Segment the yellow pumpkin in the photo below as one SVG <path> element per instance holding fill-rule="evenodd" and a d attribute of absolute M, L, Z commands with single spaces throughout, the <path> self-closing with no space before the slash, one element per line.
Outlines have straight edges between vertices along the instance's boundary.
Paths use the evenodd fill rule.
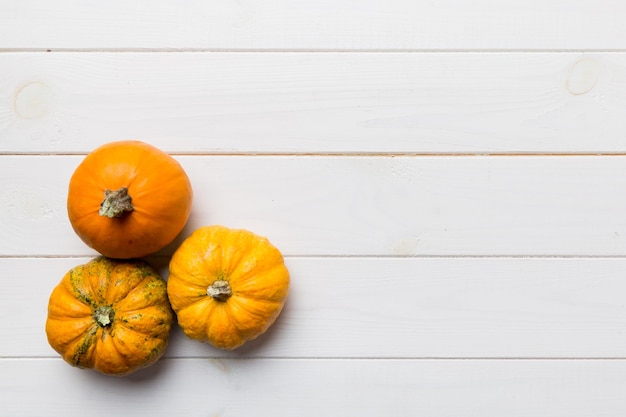
<path fill-rule="evenodd" d="M 171 327 L 174 322 L 174 316 L 168 301 L 165 282 L 154 269 L 141 260 L 115 260 L 99 256 L 86 264 L 71 269 L 54 289 L 49 300 L 46 330 L 49 343 L 69 364 L 82 368 L 93 368 L 101 373 L 122 376 L 154 363 L 161 357 L 167 346 Z"/>
<path fill-rule="evenodd" d="M 221 226 L 207 226 L 196 230 L 180 245 L 171 258 L 167 286 L 168 295 L 172 306 L 177 315 L 179 325 L 188 337 L 202 341 L 207 341 L 216 347 L 228 350 L 234 349 L 264 333 L 274 322 L 283 308 L 288 294 L 290 277 L 281 253 L 265 238 L 246 230 L 228 228 Z"/>

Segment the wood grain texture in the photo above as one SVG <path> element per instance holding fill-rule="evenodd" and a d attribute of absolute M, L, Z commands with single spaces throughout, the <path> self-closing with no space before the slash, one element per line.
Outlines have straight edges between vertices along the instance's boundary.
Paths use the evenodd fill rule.
<path fill-rule="evenodd" d="M 167 254 L 190 232 L 203 225 L 216 224 L 247 229 L 268 237 L 288 256 L 437 256 L 441 255 L 486 256 L 622 256 L 626 250 L 626 197 L 626 156 L 519 157 L 427 157 L 179 156 L 179 160 L 187 172 L 196 191 L 189 221 L 181 236 L 162 253 Z M 66 189 L 71 174 L 83 156 L 2 156 L 0 162 L 0 230 L 7 238 L 0 241 L 0 254 L 12 256 L 86 255 L 93 254 L 72 231 L 66 212 Z"/>
<path fill-rule="evenodd" d="M 310 2 L 300 0 L 188 1 L 183 4 L 167 2 L 110 0 L 102 3 L 34 0 L 4 1 L 0 7 L 0 49 L 150 49 L 275 50 L 357 50 L 507 49 L 536 50 L 625 49 L 626 30 L 623 24 L 626 8 L 623 2 L 612 0 L 585 1 L 533 0 L 500 2 L 488 0 L 468 2 L 456 0 L 442 0 L 435 2 L 420 2 L 409 0 L 353 0 Z"/>
<path fill-rule="evenodd" d="M 626 259 L 480 259 L 431 258 L 427 259 L 345 258 L 287 258 L 286 263 L 291 275 L 291 288 L 287 304 L 279 319 L 267 333 L 233 352 L 222 351 L 187 338 L 176 326 L 166 356 L 182 358 L 549 358 L 626 358 L 626 311 L 623 301 L 626 284 L 622 272 L 626 267 Z M 47 343 L 44 327 L 49 294 L 69 269 L 87 262 L 90 258 L 1 258 L 0 268 L 5 276 L 14 278 L 0 283 L 3 301 L 0 305 L 0 317 L 12 317 L 3 324 L 3 342 L 0 346 L 0 357 L 58 357 Z M 167 278 L 167 258 L 155 258 L 150 261 Z"/>
<path fill-rule="evenodd" d="M 363 54 L 227 53 L 5 53 L 0 55 L 0 153 L 85 153 L 104 142 L 129 138 L 145 140 L 172 153 L 296 153 L 300 154 L 339 153 L 462 153 L 466 154 L 511 153 L 626 153 L 624 106 L 626 102 L 626 53 L 497 53 L 367 53 Z"/>
<path fill-rule="evenodd" d="M 307 2 L 296 0 L 69 2 L 65 0 L 10 0 L 0 2 L 0 237 L 0 417 L 105 415 L 234 417 L 241 416 L 623 417 L 626 413 L 626 305 L 623 301 L 626 264 L 626 139 L 626 3 L 617 0 L 577 1 L 347 0 Z M 67 270 L 95 256 L 71 230 L 64 207 L 69 177 L 83 155 L 102 143 L 122 139 L 143 139 L 175 155 L 189 173 L 196 193 L 190 224 L 173 244 L 149 260 L 166 276 L 168 255 L 197 226 L 217 223 L 266 235 L 284 254 L 293 279 L 290 297 L 280 318 L 267 333 L 236 352 L 223 352 L 188 339 L 176 328 L 164 360 L 128 378 L 112 378 L 70 367 L 48 346 L 44 330 L 48 295 Z"/>
<path fill-rule="evenodd" d="M 87 409 L 90 416 L 131 415 L 139 417 L 181 415 L 190 416 L 306 416 L 335 415 L 360 417 L 388 415 L 412 417 L 418 415 L 437 417 L 465 416 L 470 417 L 499 416 L 523 417 L 539 415 L 543 417 L 621 417 L 626 411 L 623 394 L 626 389 L 626 361 L 473 361 L 355 360 L 217 360 L 196 359 L 161 361 L 153 367 L 124 379 L 116 379 L 69 367 L 60 360 L 0 360 L 0 384 L 4 415 L 15 417 L 40 416 L 43 410 L 56 412 L 60 415 L 83 415 Z M 18 400 L 37 397 L 37 401 Z"/>

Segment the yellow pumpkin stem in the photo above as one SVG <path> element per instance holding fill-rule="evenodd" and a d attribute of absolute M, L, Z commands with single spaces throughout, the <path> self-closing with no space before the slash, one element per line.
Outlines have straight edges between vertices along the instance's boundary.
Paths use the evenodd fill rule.
<path fill-rule="evenodd" d="M 232 294 L 232 290 L 228 282 L 222 279 L 215 280 L 207 289 L 207 295 L 211 296 L 215 300 L 223 302 L 227 300 Z"/>
<path fill-rule="evenodd" d="M 99 215 L 111 218 L 117 218 L 122 216 L 126 213 L 134 210 L 131 197 L 128 193 L 128 190 L 125 186 L 115 191 L 105 190 L 104 195 L 104 199 L 100 206 Z"/>

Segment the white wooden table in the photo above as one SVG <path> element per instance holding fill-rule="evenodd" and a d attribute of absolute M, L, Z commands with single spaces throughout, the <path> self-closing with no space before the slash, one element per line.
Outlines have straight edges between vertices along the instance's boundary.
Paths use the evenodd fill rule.
<path fill-rule="evenodd" d="M 139 1 L 73 2 L 57 0 L 4 0 L 0 7 L 0 416 L 358 416 L 595 417 L 626 416 L 626 3 L 615 0 L 576 1 L 544 0 L 479 1 L 345 0 L 312 2 L 297 0 Z M 69 176 L 86 153 L 102 143 L 122 139 L 141 139 L 171 153 L 186 169 L 196 190 L 192 216 L 180 239 L 201 225 L 214 224 L 245 228 L 266 236 L 283 251 L 293 279 L 285 312 L 265 336 L 229 354 L 188 339 L 176 328 L 165 358 L 146 370 L 120 379 L 70 367 L 47 345 L 44 329 L 48 295 L 67 270 L 95 256 L 71 230 L 64 207 Z M 171 247 L 148 260 L 165 273 Z"/>

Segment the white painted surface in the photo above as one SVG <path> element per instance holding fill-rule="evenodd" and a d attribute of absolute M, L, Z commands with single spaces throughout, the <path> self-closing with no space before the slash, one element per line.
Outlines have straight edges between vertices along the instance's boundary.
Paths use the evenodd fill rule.
<path fill-rule="evenodd" d="M 166 355 L 177 358 L 366 358 L 545 358 L 549 357 L 612 358 L 623 356 L 626 337 L 623 327 L 625 316 L 623 293 L 626 289 L 622 271 L 626 268 L 626 260 L 598 258 L 574 259 L 552 258 L 358 258 L 290 257 L 286 260 L 294 282 L 285 310 L 269 333 L 234 352 L 225 352 L 185 338 L 178 329 Z M 3 282 L 0 288 L 6 298 L 0 306 L 0 317 L 14 317 L 7 329 L 10 335 L 0 347 L 0 357 L 55 357 L 41 329 L 49 295 L 56 282 L 52 278 L 59 278 L 73 266 L 87 262 L 90 258 L 0 258 L 0 266 L 7 276 L 23 277 L 16 283 Z M 151 258 L 152 263 L 165 273 L 167 258 Z M 35 286 L 29 274 L 34 270 L 40 271 L 42 285 Z M 33 305 L 24 308 L 23 293 L 28 293 Z"/>
<path fill-rule="evenodd" d="M 620 156 L 445 156 L 401 157 L 379 156 L 222 156 L 197 155 L 177 157 L 187 172 L 196 191 L 191 216 L 183 236 L 203 225 L 217 223 L 232 227 L 243 227 L 267 236 L 289 256 L 404 256 L 445 255 L 618 256 L 626 251 L 626 201 L 622 192 L 626 187 L 626 156 Z M 6 255 L 82 255 L 92 253 L 72 232 L 65 208 L 67 182 L 82 156 L 5 156 L 0 167 L 0 200 L 6 209 L 0 215 L 0 229 L 10 238 L 0 242 L 0 248 Z"/>
<path fill-rule="evenodd" d="M 221 416 L 382 416 L 624 416 L 626 412 L 626 279 L 626 134 L 626 3 L 615 1 L 384 1 L 297 1 L 135 2 L 73 3 L 63 1 L 11 0 L 0 3 L 0 288 L 0 416 L 158 415 Z M 70 367 L 48 346 L 43 329 L 49 293 L 67 270 L 94 255 L 73 233 L 65 215 L 66 187 L 73 169 L 87 152 L 105 141 L 140 138 L 174 154 L 190 175 L 195 191 L 194 210 L 183 237 L 200 225 L 217 223 L 246 228 L 267 236 L 284 252 L 292 277 L 292 291 L 284 312 L 268 333 L 236 352 L 223 352 L 188 339 L 176 328 L 165 358 L 152 367 L 121 380 Z M 175 245 L 148 259 L 166 275 L 168 257 Z"/>
<path fill-rule="evenodd" d="M 167 151 L 179 153 L 470 153 L 609 153 L 626 151 L 626 121 L 622 111 L 626 98 L 626 53 L 571 52 L 567 53 L 126 53 L 5 53 L 0 56 L 3 78 L 0 82 L 0 126 L 3 137 L 0 152 L 86 152 L 111 138 L 145 138 Z"/>
<path fill-rule="evenodd" d="M 625 49 L 626 29 L 623 24 L 626 6 L 621 0 L 517 0 L 504 2 L 495 0 L 464 1 L 460 0 L 421 1 L 409 0 L 321 0 L 314 2 L 303 0 L 227 0 L 174 2 L 142 0 L 131 2 L 116 0 L 98 3 L 63 0 L 7 0 L 0 7 L 0 49 L 85 49 L 90 50 L 127 48 L 148 49 L 279 50 L 390 50 L 539 49 L 543 50 L 568 49 Z"/>
<path fill-rule="evenodd" d="M 436 417 L 454 417 L 459 415 L 474 417 L 507 415 L 517 417 L 535 416 L 558 417 L 617 416 L 623 409 L 626 367 L 623 361 L 603 360 L 570 361 L 416 360 L 345 360 L 341 359 L 219 360 L 162 360 L 144 373 L 113 381 L 100 375 L 69 368 L 59 361 L 33 359 L 20 362 L 4 361 L 2 371 L 13 375 L 12 382 L 3 387 L 3 396 L 32 400 L 3 402 L 3 412 L 7 415 L 84 415 L 107 416 L 112 415 L 161 416 L 182 415 L 196 417 L 265 415 L 282 417 L 332 415 L 353 417 L 390 415 L 406 417 L 425 415 Z"/>

